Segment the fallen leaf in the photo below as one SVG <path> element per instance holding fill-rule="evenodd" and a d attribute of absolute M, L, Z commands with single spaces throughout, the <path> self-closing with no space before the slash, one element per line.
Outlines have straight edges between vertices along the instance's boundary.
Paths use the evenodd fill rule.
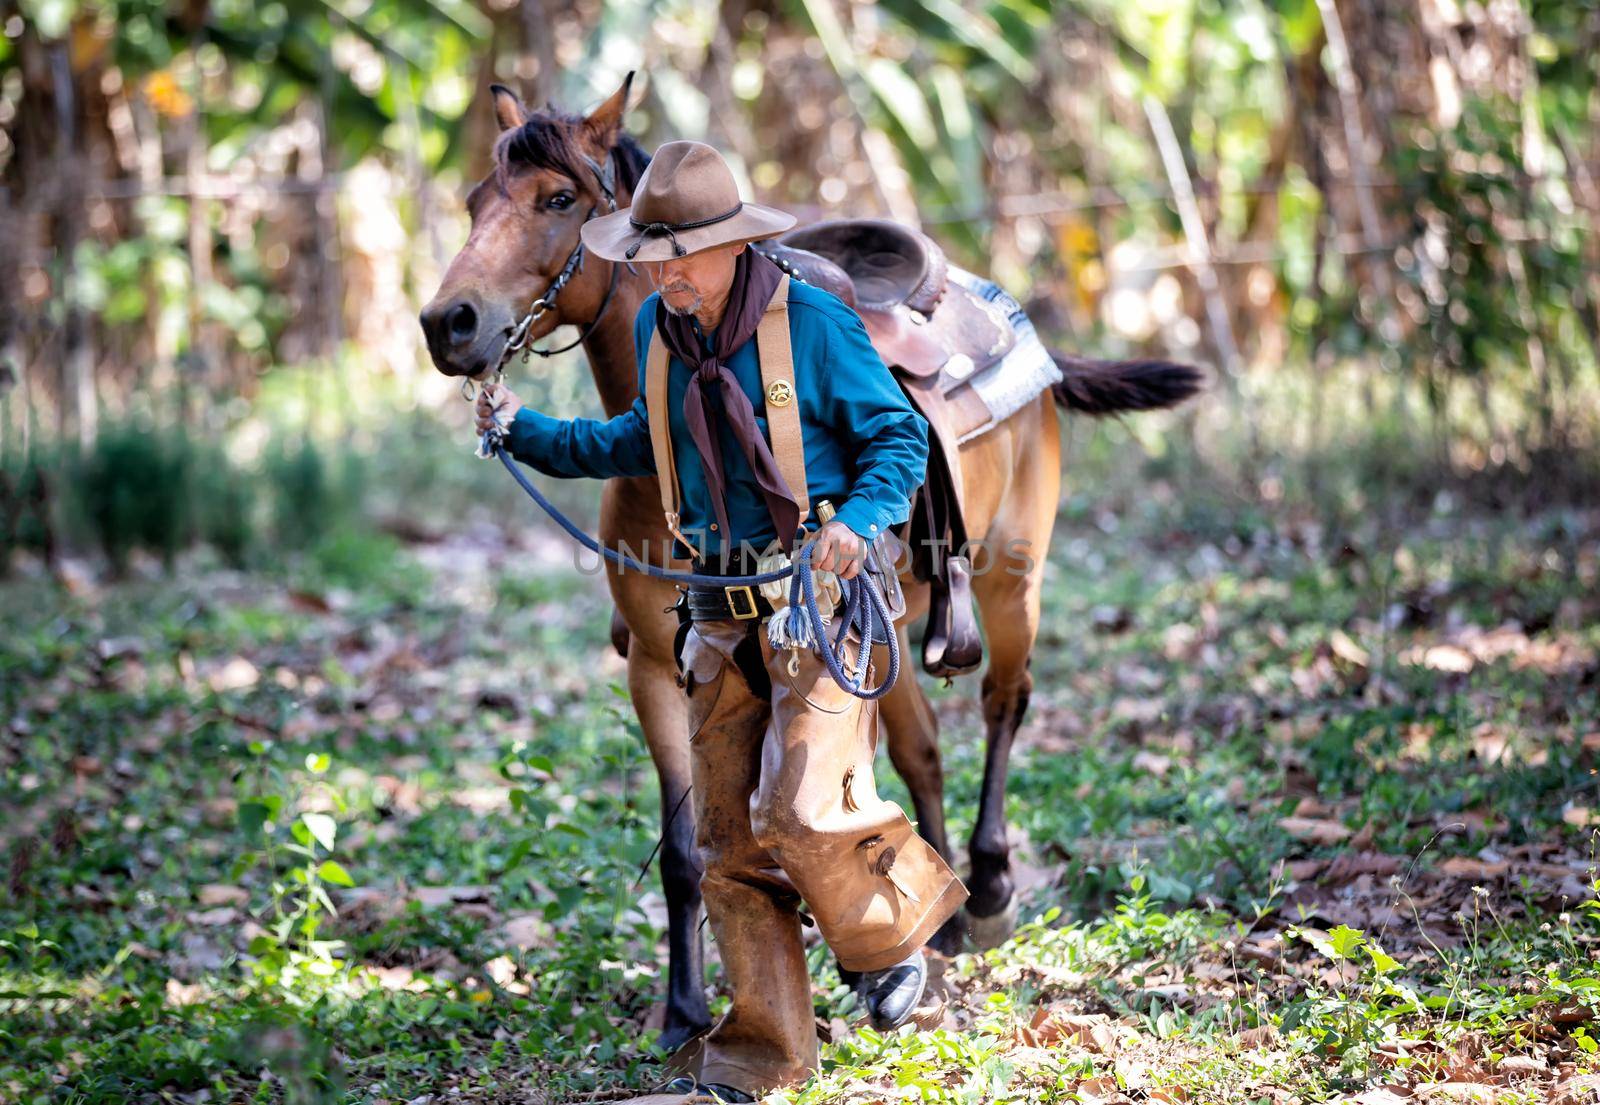
<path fill-rule="evenodd" d="M 1511 1055 L 1502 1059 L 1497 1066 L 1503 1071 L 1524 1074 L 1533 1074 L 1548 1071 L 1548 1066 L 1544 1060 L 1536 1056 L 1530 1055 Z"/>
<path fill-rule="evenodd" d="M 174 978 L 167 978 L 165 986 L 165 994 L 169 1005 L 182 1007 L 198 1004 L 204 999 L 204 993 L 202 987 L 197 984 L 185 984 Z"/>
<path fill-rule="evenodd" d="M 215 926 L 228 924 L 237 920 L 239 916 L 238 911 L 230 906 L 226 906 L 187 914 L 187 918 L 192 924 L 204 926 Z"/>
<path fill-rule="evenodd" d="M 452 904 L 489 902 L 492 887 L 478 885 L 467 886 L 435 886 L 414 888 L 410 896 L 426 907 L 435 907 Z"/>
<path fill-rule="evenodd" d="M 1487 862 L 1470 857 L 1456 856 L 1444 860 L 1439 866 L 1440 873 L 1453 877 L 1481 880 L 1497 878 L 1506 874 L 1511 866 L 1506 862 Z"/>
<path fill-rule="evenodd" d="M 1565 1081 L 1555 1086 L 1551 1092 L 1550 1105 L 1591 1105 L 1600 1095 L 1600 1074 L 1585 1074 Z"/>
<path fill-rule="evenodd" d="M 1364 669 L 1370 667 L 1370 654 L 1340 629 L 1334 629 L 1329 638 L 1329 644 L 1334 656 L 1353 666 Z"/>
<path fill-rule="evenodd" d="M 1386 1086 L 1370 1089 L 1356 1096 L 1342 1099 L 1341 1105 L 1403 1105 L 1411 1096 L 1411 1088 L 1403 1086 Z"/>
<path fill-rule="evenodd" d="M 1146 750 L 1141 750 L 1133 756 L 1132 765 L 1135 769 L 1144 771 L 1158 778 L 1165 776 L 1170 769 L 1172 762 L 1171 758 L 1163 755 Z"/>
<path fill-rule="evenodd" d="M 1275 1025 L 1268 1024 L 1236 1032 L 1233 1038 L 1241 1047 L 1249 1049 L 1258 1049 L 1269 1048 L 1275 1045 L 1279 1038 L 1278 1030 Z"/>
<path fill-rule="evenodd" d="M 1073 1044 L 1095 1052 L 1105 1053 L 1115 1049 L 1118 1036 L 1106 1015 L 1069 1015 L 1042 1007 L 1034 1016 L 1030 1027 L 1038 1046 L 1045 1047 Z"/>
<path fill-rule="evenodd" d="M 260 674 L 255 665 L 242 656 L 235 656 L 219 669 L 211 673 L 207 678 L 207 682 L 211 689 L 218 692 L 242 690 L 255 686 L 259 682 Z"/>
<path fill-rule="evenodd" d="M 1467 674 L 1476 666 L 1476 658 L 1465 649 L 1458 646 L 1445 644 L 1406 650 L 1399 655 L 1400 662 L 1412 666 L 1420 666 L 1430 670 L 1453 674 Z"/>
<path fill-rule="evenodd" d="M 1279 826 L 1291 836 L 1310 843 L 1327 846 L 1340 843 L 1351 837 L 1353 831 L 1340 822 L 1321 818 L 1287 817 L 1279 820 Z"/>
<path fill-rule="evenodd" d="M 519 950 L 550 946 L 553 932 L 552 928 L 541 914 L 525 913 L 507 918 L 501 929 L 504 940 L 510 946 Z"/>
<path fill-rule="evenodd" d="M 1100 1075 L 1081 1082 L 1076 1088 L 1076 1092 L 1085 1100 L 1105 1098 L 1120 1092 L 1114 1077 L 1110 1075 Z"/>
<path fill-rule="evenodd" d="M 1478 1102 L 1489 1103 L 1495 1099 L 1495 1091 L 1493 1086 L 1477 1082 L 1449 1082 L 1419 1083 L 1413 1088 L 1416 1099 L 1430 1102 Z"/>
<path fill-rule="evenodd" d="M 197 895 L 197 900 L 200 905 L 208 907 L 228 905 L 243 906 L 248 902 L 249 894 L 244 888 L 226 884 L 208 884 L 201 887 Z"/>

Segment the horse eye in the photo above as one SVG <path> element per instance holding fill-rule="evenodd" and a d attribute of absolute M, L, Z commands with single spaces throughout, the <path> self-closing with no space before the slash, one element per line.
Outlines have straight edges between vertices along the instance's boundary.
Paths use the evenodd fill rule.
<path fill-rule="evenodd" d="M 571 206 L 574 200 L 573 195 L 569 192 L 563 191 L 552 196 L 547 205 L 552 209 L 563 210 Z"/>

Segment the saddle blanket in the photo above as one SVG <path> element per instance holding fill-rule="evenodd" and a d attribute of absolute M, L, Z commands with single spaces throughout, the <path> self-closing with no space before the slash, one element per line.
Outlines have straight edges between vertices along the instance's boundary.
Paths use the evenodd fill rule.
<path fill-rule="evenodd" d="M 971 384 L 992 413 L 994 421 L 968 432 L 959 439 L 960 445 L 980 436 L 1035 399 L 1040 393 L 1063 379 L 1063 374 L 1040 340 L 1032 323 L 1016 299 L 992 281 L 952 265 L 948 268 L 948 277 L 983 301 L 991 312 L 1008 323 L 1016 335 L 1015 344 L 1002 358 L 972 377 Z"/>

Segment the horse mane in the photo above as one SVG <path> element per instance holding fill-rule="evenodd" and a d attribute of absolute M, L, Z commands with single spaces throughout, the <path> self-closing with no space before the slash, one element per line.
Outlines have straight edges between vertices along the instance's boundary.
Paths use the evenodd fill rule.
<path fill-rule="evenodd" d="M 541 168 L 561 173 L 577 181 L 586 182 L 591 176 L 578 137 L 584 117 L 548 107 L 542 111 L 530 114 L 522 125 L 502 132 L 495 142 L 493 152 L 495 181 L 502 195 L 508 194 L 508 183 L 519 168 Z M 631 136 L 622 131 L 610 150 L 616 170 L 618 187 L 632 192 L 650 159 L 650 154 Z"/>

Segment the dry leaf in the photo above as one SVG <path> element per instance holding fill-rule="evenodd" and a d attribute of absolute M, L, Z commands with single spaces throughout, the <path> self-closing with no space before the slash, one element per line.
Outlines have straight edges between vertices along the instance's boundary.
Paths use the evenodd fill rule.
<path fill-rule="evenodd" d="M 1565 1081 L 1554 1087 L 1550 1095 L 1550 1105 L 1591 1105 L 1600 1095 L 1600 1074 L 1585 1074 Z"/>
<path fill-rule="evenodd" d="M 1500 877 L 1508 872 L 1510 865 L 1506 862 L 1487 862 L 1470 857 L 1456 856 L 1444 860 L 1439 866 L 1440 873 L 1453 877 L 1464 878 L 1480 881 Z"/>
<path fill-rule="evenodd" d="M 1343 1099 L 1343 1105 L 1403 1105 L 1411 1096 L 1411 1088 L 1403 1086 L 1387 1086 L 1370 1089 L 1356 1096 Z"/>
<path fill-rule="evenodd" d="M 197 895 L 197 901 L 201 906 L 211 907 L 227 905 L 242 906 L 248 902 L 248 891 L 241 887 L 225 884 L 208 884 L 201 887 Z"/>
<path fill-rule="evenodd" d="M 1286 817 L 1279 820 L 1279 826 L 1290 835 L 1298 839 L 1319 845 L 1331 845 L 1340 843 L 1351 837 L 1352 831 L 1341 822 L 1322 818 Z"/>
<path fill-rule="evenodd" d="M 1489 1103 L 1495 1100 L 1495 1087 L 1479 1082 L 1449 1081 L 1451 1082 L 1420 1083 L 1413 1087 L 1416 1100 L 1427 1102 L 1442 1102 Z"/>
<path fill-rule="evenodd" d="M 1335 629 L 1330 636 L 1329 644 L 1335 657 L 1356 667 L 1365 669 L 1371 665 L 1369 653 L 1341 630 Z"/>
<path fill-rule="evenodd" d="M 1133 756 L 1132 765 L 1135 769 L 1144 771 L 1159 778 L 1165 776 L 1170 769 L 1172 762 L 1171 758 L 1163 755 L 1146 750 L 1141 750 Z"/>
<path fill-rule="evenodd" d="M 1100 1075 L 1081 1082 L 1076 1088 L 1076 1092 L 1086 1101 L 1105 1098 L 1121 1093 L 1113 1075 Z"/>
<path fill-rule="evenodd" d="M 204 999 L 204 993 L 202 987 L 197 984 L 184 984 L 173 978 L 167 978 L 165 986 L 165 994 L 169 1005 L 176 1006 L 188 1006 L 198 1004 Z"/>
<path fill-rule="evenodd" d="M 1241 1031 L 1235 1034 L 1233 1038 L 1242 1048 L 1257 1049 L 1269 1048 L 1276 1045 L 1279 1035 L 1276 1025 L 1267 1024 Z"/>
<path fill-rule="evenodd" d="M 254 664 L 242 656 L 235 656 L 219 669 L 209 675 L 207 681 L 211 689 L 218 692 L 242 690 L 255 686 L 260 681 L 260 673 Z"/>
<path fill-rule="evenodd" d="M 202 911 L 188 913 L 187 918 L 191 924 L 203 926 L 216 926 L 230 924 L 237 920 L 239 916 L 238 911 L 230 906 L 225 906 Z"/>
<path fill-rule="evenodd" d="M 1071 1044 L 1096 1052 L 1105 1053 L 1115 1049 L 1118 1036 L 1106 1015 L 1069 1015 L 1041 1007 L 1036 1013 L 1030 1025 L 1037 1046 L 1048 1047 Z"/>
<path fill-rule="evenodd" d="M 471 903 L 483 903 L 489 901 L 492 887 L 476 885 L 466 886 L 434 886 L 413 888 L 410 896 L 427 908 L 452 904 Z"/>
<path fill-rule="evenodd" d="M 1445 644 L 1404 650 L 1399 657 L 1401 663 L 1413 666 L 1421 666 L 1429 670 L 1452 674 L 1467 674 L 1476 666 L 1476 658 L 1465 649 L 1458 646 Z"/>

